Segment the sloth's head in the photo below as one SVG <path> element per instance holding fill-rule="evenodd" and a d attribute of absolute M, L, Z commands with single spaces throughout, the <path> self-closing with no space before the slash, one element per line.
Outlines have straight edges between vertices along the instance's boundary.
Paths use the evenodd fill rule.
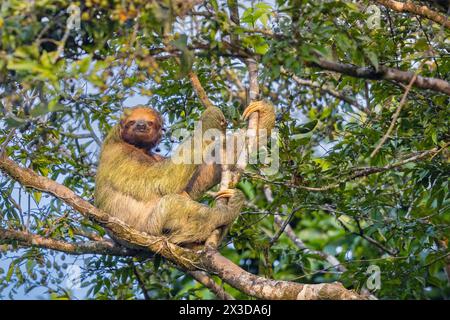
<path fill-rule="evenodd" d="M 151 149 L 157 145 L 161 139 L 163 122 L 159 113 L 151 108 L 139 105 L 130 109 L 125 110 L 120 122 L 120 130 L 121 138 L 126 142 L 140 148 L 147 149 Z"/>

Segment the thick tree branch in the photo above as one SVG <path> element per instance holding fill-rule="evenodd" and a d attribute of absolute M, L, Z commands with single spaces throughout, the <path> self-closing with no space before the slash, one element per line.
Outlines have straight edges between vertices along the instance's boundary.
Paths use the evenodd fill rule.
<path fill-rule="evenodd" d="M 250 58 L 245 60 L 246 65 L 247 65 L 249 76 L 249 98 L 250 102 L 254 101 L 259 99 L 259 94 L 258 73 L 258 65 L 256 60 L 252 58 Z"/>
<path fill-rule="evenodd" d="M 78 196 L 68 188 L 50 179 L 38 175 L 30 169 L 22 168 L 4 155 L 0 157 L 0 169 L 4 172 L 23 185 L 54 195 L 89 219 L 110 230 L 118 238 L 132 245 L 141 248 L 145 251 L 149 250 L 160 254 L 182 268 L 188 270 L 205 270 L 209 273 L 218 275 L 225 282 L 248 295 L 263 299 L 361 299 L 365 298 L 352 291 L 347 290 L 340 283 L 322 284 L 304 284 L 286 281 L 271 280 L 248 273 L 224 257 L 216 250 L 205 247 L 204 251 L 195 251 L 179 247 L 169 242 L 163 237 L 155 237 L 138 231 L 120 221 L 109 216 Z M 53 245 L 53 249 L 58 250 L 64 247 Z"/>
<path fill-rule="evenodd" d="M 361 67 L 350 64 L 335 62 L 319 57 L 315 63 L 305 63 L 322 69 L 336 72 L 353 77 L 374 80 L 390 80 L 408 85 L 413 77 L 415 73 L 410 71 L 404 71 L 382 65 L 379 66 L 377 70 L 372 67 Z M 450 95 L 450 83 L 444 80 L 437 78 L 418 76 L 414 83 L 414 87 L 422 89 L 426 89 Z M 244 62 L 249 61 L 248 59 L 253 59 L 259 55 L 246 52 L 245 55 L 239 53 L 236 48 L 226 41 L 222 41 L 222 44 L 232 52 Z M 212 49 L 206 44 L 199 49 L 208 50 Z M 277 38 L 280 34 L 270 33 L 269 37 Z"/>
<path fill-rule="evenodd" d="M 48 178 L 38 175 L 32 170 L 18 166 L 15 162 L 4 156 L 0 156 L 0 169 L 24 186 L 33 188 L 53 195 L 60 199 L 86 217 L 94 221 L 100 225 L 110 230 L 119 238 L 132 245 L 152 251 L 160 254 L 177 264 L 187 269 L 197 269 L 198 257 L 193 251 L 179 247 L 169 242 L 163 237 L 156 237 L 137 231 L 119 220 L 111 217 L 91 204 L 75 194 L 72 190 Z"/>
<path fill-rule="evenodd" d="M 243 150 L 243 154 L 239 155 L 239 160 L 232 172 L 226 161 L 226 157 L 225 144 L 222 148 L 222 153 L 223 159 L 220 189 L 221 190 L 234 187 L 239 182 L 241 170 L 244 170 L 247 164 L 247 150 Z M 253 59 L 244 60 L 247 65 L 249 72 L 249 98 L 251 101 L 257 99 L 259 95 L 258 75 L 257 62 Z M 209 108 L 213 106 L 199 80 L 196 74 L 192 70 L 189 74 L 190 81 L 198 97 L 205 108 Z M 228 226 L 223 229 L 218 229 L 213 232 L 207 240 L 205 244 L 207 247 L 214 248 L 218 247 L 223 237 L 228 232 Z M 258 128 L 258 113 L 254 113 L 250 115 L 249 120 L 248 129 L 250 133 L 252 132 L 256 133 Z M 249 144 L 248 148 L 251 153 L 257 146 L 257 140 L 253 138 L 253 144 Z M 226 201 L 225 199 L 221 199 L 218 201 Z M 245 134 L 244 129 L 241 134 Z"/>
<path fill-rule="evenodd" d="M 407 85 L 414 76 L 414 72 L 401 70 L 380 65 L 377 70 L 372 67 L 360 67 L 355 65 L 327 60 L 319 57 L 316 62 L 305 62 L 305 64 L 325 70 L 332 71 L 353 77 L 372 80 L 388 80 Z M 414 87 L 422 89 L 429 90 L 450 95 L 450 82 L 437 78 L 418 76 L 414 83 Z M 238 58 L 244 61 L 258 56 L 257 54 L 245 52 L 245 54 L 240 52 L 227 41 L 222 41 L 222 44 L 231 52 L 233 57 Z M 197 44 L 196 49 L 205 50 L 209 56 L 211 49 L 208 44 Z M 280 34 L 269 33 L 271 38 L 276 38 L 280 36 Z M 218 54 L 224 56 L 228 55 L 219 52 Z"/>
<path fill-rule="evenodd" d="M 195 92 L 196 92 L 197 96 L 205 108 L 210 108 L 214 106 L 208 97 L 196 74 L 191 70 L 188 75 Z M 221 176 L 220 191 L 231 187 L 232 174 L 229 167 L 226 163 L 225 158 L 226 154 L 225 149 L 225 144 L 222 147 L 222 157 Z M 204 245 L 211 248 L 217 248 L 220 243 L 222 236 L 227 230 L 217 229 L 208 237 Z M 226 199 L 218 199 L 219 203 L 225 203 Z"/>
<path fill-rule="evenodd" d="M 247 167 L 249 153 L 254 151 L 258 144 L 257 139 L 249 139 L 247 149 L 245 147 L 238 156 L 238 160 L 232 171 L 227 164 L 222 165 L 222 176 L 220 186 L 220 190 L 224 189 L 234 187 L 238 184 L 241 176 L 241 172 Z M 257 64 L 254 59 L 247 59 L 245 62 L 247 65 L 249 73 L 249 100 L 251 101 L 257 99 L 259 95 L 259 87 L 257 79 L 258 73 Z M 206 248 L 217 248 L 220 244 L 225 234 L 228 232 L 229 226 L 225 226 L 223 230 L 215 230 L 208 239 L 206 243 Z M 249 118 L 247 133 L 245 129 L 241 129 L 240 135 L 241 134 L 245 136 L 257 133 L 258 125 L 259 113 L 255 112 L 250 115 Z M 225 149 L 223 147 L 222 152 L 225 160 L 226 154 Z"/>
<path fill-rule="evenodd" d="M 109 241 L 95 241 L 71 243 L 64 241 L 47 238 L 26 232 L 0 228 L 0 242 L 9 244 L 16 242 L 22 246 L 29 247 L 35 247 L 54 250 L 73 255 L 94 254 L 117 256 L 134 256 L 138 255 L 139 251 L 126 248 Z M 235 300 L 232 296 L 225 292 L 225 290 L 214 282 L 205 272 L 199 271 L 188 271 L 187 273 L 214 293 L 219 299 L 226 300 Z M 142 277 L 139 273 L 135 264 L 131 261 L 130 266 L 134 273 L 143 292 L 145 299 L 149 300 L 150 298 L 144 284 Z"/>
<path fill-rule="evenodd" d="M 47 238 L 26 232 L 0 228 L 0 242 L 7 243 L 11 243 L 16 242 L 23 246 L 31 246 L 59 251 L 74 255 L 91 254 L 95 254 L 119 256 L 127 256 L 136 255 L 136 250 L 133 250 L 123 247 L 117 245 L 112 242 L 101 240 L 103 241 L 97 241 L 79 242 L 71 243 L 64 241 Z"/>
<path fill-rule="evenodd" d="M 262 299 L 272 299 L 276 300 L 285 299 L 315 300 L 324 299 L 341 299 L 348 300 L 365 298 L 352 291 L 347 290 L 339 282 L 319 284 L 303 284 L 287 281 L 266 279 L 247 272 L 224 257 L 214 250 L 207 250 L 205 261 L 207 268 L 229 284 L 237 289 L 250 295 Z"/>
<path fill-rule="evenodd" d="M 409 84 L 416 74 L 413 72 L 409 72 L 383 66 L 379 66 L 378 70 L 376 70 L 372 67 L 359 67 L 354 65 L 335 62 L 319 58 L 314 64 L 314 65 L 323 69 L 333 71 L 354 77 L 375 80 L 391 80 L 405 84 Z M 450 83 L 441 79 L 418 76 L 414 82 L 414 86 L 423 89 L 427 89 L 444 93 L 450 96 Z"/>
<path fill-rule="evenodd" d="M 450 28 L 450 22 L 446 16 L 439 13 L 430 9 L 429 7 L 425 6 L 420 6 L 415 4 L 411 1 L 402 2 L 390 0 L 376 0 L 376 2 L 392 10 L 399 12 L 406 12 L 425 17 L 433 21 L 446 27 L 446 28 Z"/>

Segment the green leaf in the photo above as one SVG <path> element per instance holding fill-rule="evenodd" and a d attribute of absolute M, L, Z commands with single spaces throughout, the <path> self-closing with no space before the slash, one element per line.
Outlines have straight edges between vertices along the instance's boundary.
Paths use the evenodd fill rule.
<path fill-rule="evenodd" d="M 240 181 L 237 186 L 238 187 L 239 187 L 250 200 L 254 199 L 255 195 L 255 191 L 252 183 L 247 180 L 243 180 L 245 181 Z"/>
<path fill-rule="evenodd" d="M 5 118 L 5 123 L 7 124 L 8 128 L 16 128 L 21 127 L 24 123 L 25 125 L 25 120 L 14 116 L 10 116 Z"/>
<path fill-rule="evenodd" d="M 161 256 L 160 255 L 156 255 L 153 260 L 153 264 L 154 268 L 153 268 L 155 272 L 158 271 L 159 268 L 161 264 L 162 260 Z"/>
<path fill-rule="evenodd" d="M 185 76 L 192 68 L 192 67 L 194 60 L 194 55 L 188 48 L 187 43 L 188 39 L 187 35 L 183 34 L 179 35 L 178 39 L 172 41 L 171 44 L 181 51 L 180 64 L 180 76 Z"/>
<path fill-rule="evenodd" d="M 262 43 L 255 44 L 254 48 L 256 53 L 262 55 L 264 55 L 269 50 L 269 46 L 266 42 Z"/>
<path fill-rule="evenodd" d="M 374 67 L 376 71 L 378 71 L 379 65 L 378 57 L 376 53 L 372 51 L 364 50 L 366 56 L 370 62 L 370 64 Z"/>
<path fill-rule="evenodd" d="M 190 51 L 188 50 L 184 50 L 186 51 L 182 51 L 182 54 L 180 59 L 181 65 L 181 76 L 183 76 L 187 75 L 192 68 L 192 66 L 194 62 L 194 54 Z"/>
<path fill-rule="evenodd" d="M 318 120 L 314 120 L 295 128 L 296 132 L 298 132 L 302 134 L 309 133 L 307 132 L 313 131 L 316 126 L 318 122 Z"/>
<path fill-rule="evenodd" d="M 37 204 L 39 204 L 42 197 L 42 192 L 33 192 L 32 195 L 33 195 L 33 199 L 35 200 Z"/>
<path fill-rule="evenodd" d="M 10 281 L 14 271 L 15 267 L 15 263 L 13 262 L 11 262 L 8 269 L 5 279 L 6 282 L 9 282 Z"/>
<path fill-rule="evenodd" d="M 89 56 L 77 62 L 79 68 L 79 72 L 82 73 L 86 73 L 88 70 L 91 63 L 91 57 Z"/>

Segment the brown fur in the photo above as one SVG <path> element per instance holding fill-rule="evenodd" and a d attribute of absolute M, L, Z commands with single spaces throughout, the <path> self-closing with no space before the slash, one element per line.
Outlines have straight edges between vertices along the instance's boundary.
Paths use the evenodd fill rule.
<path fill-rule="evenodd" d="M 161 117 L 158 112 L 150 108 L 142 107 L 136 107 L 125 113 L 120 122 L 120 134 L 122 139 L 126 142 L 139 148 L 146 150 L 150 150 L 158 144 L 161 138 L 163 122 Z M 143 130 L 138 130 L 140 125 Z"/>
<path fill-rule="evenodd" d="M 183 244 L 203 242 L 214 229 L 231 223 L 238 215 L 244 200 L 243 194 L 237 189 L 229 200 L 227 205 L 218 205 L 212 208 L 194 201 L 191 197 L 186 195 L 187 186 L 196 184 L 192 179 L 197 179 L 199 170 L 203 165 L 189 164 L 175 164 L 169 159 L 159 158 L 148 149 L 152 144 L 141 143 L 145 141 L 155 141 L 154 130 L 148 130 L 149 137 L 145 138 L 139 135 L 138 144 L 133 133 L 133 124 L 127 126 L 129 121 L 147 120 L 152 112 L 146 112 L 140 107 L 130 111 L 125 115 L 120 124 L 114 127 L 103 143 L 96 180 L 95 201 L 97 206 L 112 216 L 116 217 L 141 231 L 158 236 L 165 235 L 174 243 Z M 205 111 L 201 118 L 203 131 L 214 128 L 224 131 L 226 123 L 222 113 L 217 107 Z M 207 185 L 211 185 L 216 176 L 211 176 L 200 180 Z M 195 146 L 190 138 L 183 142 L 183 146 Z M 133 144 L 123 140 L 125 136 Z M 197 190 L 203 190 L 202 186 L 198 186 Z M 202 149 L 206 148 L 208 144 L 203 144 Z"/>
<path fill-rule="evenodd" d="M 96 178 L 95 203 L 99 208 L 139 230 L 155 236 L 165 235 L 174 243 L 190 246 L 194 244 L 204 242 L 215 229 L 231 224 L 239 214 L 245 198 L 240 190 L 232 189 L 227 205 L 219 204 L 212 208 L 195 201 L 206 191 L 221 180 L 221 166 L 216 164 L 176 164 L 169 158 L 165 158 L 153 153 L 151 149 L 156 146 L 161 137 L 162 120 L 159 114 L 152 109 L 139 106 L 125 112 L 120 123 L 111 130 L 103 144 Z M 213 107 L 204 111 L 201 118 L 203 132 L 211 128 L 225 131 L 226 121 L 220 109 Z M 274 108 L 265 104 L 257 110 L 260 114 L 260 123 L 269 130 L 273 127 L 274 117 Z M 189 146 L 193 149 L 195 145 L 190 137 L 179 148 Z M 146 123 L 147 128 L 135 128 L 138 122 L 142 124 Z M 204 152 L 209 145 L 205 142 L 202 146 Z"/>

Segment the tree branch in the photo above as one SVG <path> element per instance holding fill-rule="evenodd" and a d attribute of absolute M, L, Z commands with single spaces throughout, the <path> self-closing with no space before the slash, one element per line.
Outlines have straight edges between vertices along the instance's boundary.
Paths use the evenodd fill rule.
<path fill-rule="evenodd" d="M 222 176 L 220 186 L 220 190 L 233 187 L 237 185 L 241 177 L 241 173 L 245 168 L 247 166 L 249 154 L 254 151 L 258 144 L 257 139 L 249 139 L 247 149 L 244 147 L 238 157 L 234 170 L 229 170 L 229 165 L 225 164 L 222 165 Z M 257 99 L 259 95 L 259 87 L 257 79 L 258 73 L 257 64 L 254 59 L 248 59 L 244 61 L 247 65 L 249 73 L 249 100 L 251 101 Z M 222 230 L 218 229 L 213 232 L 206 242 L 206 247 L 211 249 L 216 248 L 219 246 L 225 234 L 228 232 L 229 226 L 225 226 Z M 239 133 L 245 136 L 250 136 L 252 133 L 257 135 L 258 129 L 259 112 L 254 113 L 250 114 L 248 122 L 248 130 L 241 129 Z M 225 160 L 226 154 L 225 145 L 222 150 L 222 153 Z"/>
<path fill-rule="evenodd" d="M 423 6 L 416 5 L 411 1 L 402 2 L 390 0 L 376 0 L 376 2 L 392 10 L 399 12 L 406 12 L 425 17 L 433 21 L 446 27 L 446 28 L 450 28 L 450 22 L 446 16 L 432 10 L 428 7 L 423 5 Z"/>
<path fill-rule="evenodd" d="M 283 231 L 286 235 L 299 249 L 308 254 L 316 255 L 327 261 L 329 263 L 339 271 L 344 273 L 346 270 L 345 266 L 340 263 L 337 258 L 324 252 L 316 250 L 309 249 L 300 238 L 297 237 L 294 231 L 290 225 L 289 226 L 289 221 L 292 215 L 287 219 L 283 221 L 283 219 L 278 215 L 274 215 L 274 220 L 276 224 L 280 227 L 280 231 L 284 230 Z M 274 200 L 270 186 L 266 185 L 264 188 L 264 193 L 266 198 L 269 203 L 272 203 Z"/>
<path fill-rule="evenodd" d="M 188 271 L 187 273 L 197 281 L 202 284 L 209 289 L 215 294 L 218 299 L 225 300 L 235 300 L 234 297 L 229 294 L 220 286 L 206 273 L 202 271 Z"/>
<path fill-rule="evenodd" d="M 104 240 L 100 241 L 77 242 L 71 243 L 64 241 L 47 238 L 26 232 L 0 228 L 0 241 L 6 243 L 18 242 L 21 245 L 55 250 L 74 255 L 91 254 L 96 254 L 118 256 L 129 256 L 136 255 L 136 250 L 129 249 Z"/>
<path fill-rule="evenodd" d="M 139 286 L 140 287 L 142 292 L 145 299 L 146 300 L 151 300 L 150 296 L 149 296 L 147 288 L 145 286 L 145 281 L 142 277 L 133 261 L 129 261 L 131 262 L 129 264 L 135 276 Z"/>
<path fill-rule="evenodd" d="M 393 114 L 391 123 L 387 131 L 381 139 L 373 151 L 370 156 L 372 158 L 377 154 L 383 145 L 390 135 L 395 126 L 396 123 L 401 111 L 404 104 L 406 103 L 409 92 L 418 76 L 418 72 L 414 74 L 414 75 L 410 82 L 406 88 L 404 93 L 398 106 L 396 109 L 395 113 Z M 419 70 L 421 69 L 420 67 Z"/>
<path fill-rule="evenodd" d="M 209 108 L 214 106 L 212 102 L 209 99 L 196 74 L 192 71 L 191 70 L 188 74 L 190 80 L 193 88 L 197 95 L 197 96 L 205 108 Z"/>
<path fill-rule="evenodd" d="M 81 214 L 108 229 L 118 238 L 134 246 L 140 247 L 145 252 L 151 251 L 160 254 L 182 268 L 188 270 L 206 270 L 212 274 L 216 274 L 227 283 L 248 295 L 263 299 L 363 299 L 364 297 L 346 289 L 339 283 L 328 284 L 309 284 L 305 285 L 287 281 L 270 280 L 248 273 L 224 257 L 216 250 L 205 247 L 204 251 L 195 251 L 183 248 L 168 242 L 166 238 L 152 236 L 135 230 L 121 221 L 110 216 L 75 194 L 72 190 L 46 177 L 40 176 L 30 169 L 21 167 L 4 155 L 0 159 L 0 169 L 21 184 L 53 195 L 63 201 Z M 80 252 L 80 249 L 57 242 L 51 241 L 45 241 L 41 238 L 30 238 L 22 234 L 4 231 L 2 234 L 9 239 L 15 237 L 33 246 L 33 240 L 38 239 L 37 245 L 45 243 L 45 247 L 63 251 L 67 249 L 71 252 Z M 105 249 L 105 245 L 100 248 Z"/>
<path fill-rule="evenodd" d="M 292 183 L 280 182 L 275 182 L 269 181 L 263 177 L 259 175 L 253 174 L 246 174 L 250 177 L 264 181 L 271 184 L 280 185 L 292 188 L 297 188 L 306 190 L 310 191 L 314 191 L 318 192 L 325 191 L 339 187 L 340 184 L 362 177 L 367 176 L 371 174 L 379 173 L 398 168 L 406 164 L 411 162 L 415 162 L 423 159 L 430 155 L 434 156 L 449 146 L 450 142 L 446 142 L 442 147 L 438 148 L 438 147 L 428 150 L 410 155 L 405 159 L 382 167 L 363 167 L 355 168 L 351 169 L 354 173 L 344 179 L 340 181 L 323 186 L 317 187 L 311 187 Z"/>
<path fill-rule="evenodd" d="M 391 249 L 384 245 L 380 243 L 380 242 L 369 236 L 364 233 L 364 229 L 361 226 L 359 220 L 355 219 L 357 224 L 358 232 L 352 232 L 357 235 L 358 235 L 370 243 L 377 247 L 384 252 L 394 257 L 397 256 L 397 255 L 399 251 L 396 249 Z"/>
<path fill-rule="evenodd" d="M 34 171 L 21 167 L 5 156 L 0 157 L 0 169 L 14 179 L 24 186 L 33 188 L 53 195 L 60 199 L 86 217 L 113 232 L 115 236 L 132 245 L 158 253 L 182 267 L 189 269 L 194 269 L 198 268 L 199 258 L 193 251 L 177 246 L 171 243 L 164 237 L 156 237 L 137 231 L 116 218 L 111 217 L 77 195 L 70 189 L 52 180 L 42 176 L 37 175 Z"/>
<path fill-rule="evenodd" d="M 405 84 L 409 84 L 415 75 L 415 72 L 409 72 L 383 66 L 379 66 L 378 71 L 371 67 L 360 67 L 349 64 L 334 62 L 320 58 L 312 64 L 323 69 L 333 71 L 354 77 L 375 80 L 391 80 Z M 450 83 L 441 79 L 418 76 L 414 83 L 414 86 L 423 89 L 427 89 L 443 93 L 450 95 Z"/>
<path fill-rule="evenodd" d="M 196 74 L 191 70 L 188 75 L 195 92 L 196 92 L 197 96 L 203 105 L 206 109 L 214 106 L 208 97 Z M 223 190 L 231 187 L 232 175 L 231 171 L 225 160 L 226 155 L 225 148 L 225 144 L 222 147 L 222 155 L 223 159 L 221 169 L 221 181 L 219 189 Z M 208 238 L 205 243 L 205 246 L 212 248 L 217 248 L 221 241 L 222 237 L 226 232 L 226 230 L 221 230 L 224 228 L 220 228 L 213 231 L 213 232 Z M 226 203 L 227 199 L 218 199 L 219 203 Z"/>
<path fill-rule="evenodd" d="M 310 87 L 310 88 L 314 88 L 318 89 L 322 93 L 326 93 L 347 103 L 354 106 L 361 111 L 367 114 L 371 113 L 369 109 L 362 106 L 354 99 L 347 96 L 336 90 L 332 88 L 321 85 L 317 82 L 306 79 L 302 79 L 295 75 L 287 72 L 284 68 L 281 68 L 281 72 L 288 76 L 291 76 L 292 78 L 297 84 Z"/>
<path fill-rule="evenodd" d="M 296 208 L 292 210 L 292 211 L 288 217 L 288 218 L 283 221 L 280 217 L 274 215 L 275 221 L 278 225 L 280 229 L 278 231 L 271 239 L 269 242 L 269 245 L 272 246 L 279 238 L 284 231 L 285 233 L 285 231 L 293 217 L 296 212 L 299 211 L 300 208 Z M 280 222 L 282 223 L 277 223 Z"/>
<path fill-rule="evenodd" d="M 336 282 L 332 283 L 314 284 L 302 284 L 288 281 L 276 280 L 272 280 L 257 276 L 247 272 L 224 257 L 214 250 L 206 250 L 206 255 L 205 262 L 207 268 L 229 284 L 239 290 L 259 299 L 271 299 L 275 300 L 294 299 L 306 300 L 335 299 L 340 299 L 349 300 L 366 298 L 344 288 L 341 283 Z"/>
<path fill-rule="evenodd" d="M 329 263 L 340 272 L 345 272 L 346 270 L 345 266 L 343 266 L 337 258 L 333 256 L 322 251 L 314 250 L 308 248 L 301 239 L 297 237 L 292 227 L 289 224 L 285 227 L 284 232 L 289 239 L 303 252 L 307 254 L 317 255 L 318 256 Z M 278 216 L 274 216 L 276 224 L 280 227 L 283 225 L 284 221 Z"/>
<path fill-rule="evenodd" d="M 372 67 L 361 67 L 350 64 L 331 61 L 320 57 L 319 56 L 316 62 L 305 62 L 305 64 L 314 66 L 322 69 L 336 72 L 358 78 L 374 80 L 389 80 L 398 82 L 406 85 L 409 84 L 415 73 L 409 71 L 405 71 L 380 65 L 377 70 Z M 450 83 L 444 80 L 437 78 L 418 76 L 413 86 L 422 89 L 426 89 L 450 95 Z M 258 54 L 245 52 L 245 54 L 241 54 L 236 47 L 226 41 L 222 41 L 222 44 L 233 52 L 244 62 L 249 59 L 255 59 L 252 57 L 258 57 Z M 279 37 L 281 34 L 270 33 L 268 36 L 275 38 Z M 207 45 L 203 45 L 198 49 L 211 50 L 211 48 Z"/>

